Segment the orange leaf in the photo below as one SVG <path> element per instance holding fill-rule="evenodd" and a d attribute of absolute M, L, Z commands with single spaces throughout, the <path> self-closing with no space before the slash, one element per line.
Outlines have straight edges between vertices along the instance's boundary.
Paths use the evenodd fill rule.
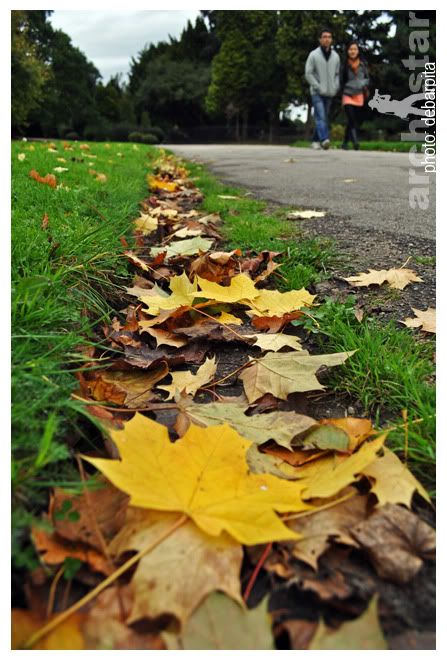
<path fill-rule="evenodd" d="M 53 188 L 56 188 L 57 184 L 57 182 L 56 177 L 52 174 L 48 174 L 44 177 L 40 176 L 38 172 L 33 169 L 29 172 L 29 176 L 35 180 L 41 183 L 48 185 Z"/>

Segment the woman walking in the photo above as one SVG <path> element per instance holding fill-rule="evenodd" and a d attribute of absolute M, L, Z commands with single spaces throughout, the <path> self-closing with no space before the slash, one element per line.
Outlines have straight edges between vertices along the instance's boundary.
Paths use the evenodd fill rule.
<path fill-rule="evenodd" d="M 343 149 L 348 149 L 348 144 L 351 140 L 355 150 L 359 149 L 358 131 L 359 123 L 359 114 L 367 99 L 369 94 L 368 86 L 369 84 L 369 76 L 366 62 L 360 52 L 359 44 L 355 41 L 348 42 L 346 53 L 346 58 L 343 69 L 341 82 L 342 94 L 342 103 L 346 116 L 347 122 L 344 139 L 342 146 Z"/>

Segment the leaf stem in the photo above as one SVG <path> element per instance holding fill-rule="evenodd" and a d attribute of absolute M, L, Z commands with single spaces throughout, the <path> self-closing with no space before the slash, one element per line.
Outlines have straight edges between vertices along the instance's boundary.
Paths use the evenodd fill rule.
<path fill-rule="evenodd" d="M 59 614 L 29 637 L 23 646 L 23 649 L 30 649 L 43 637 L 52 631 L 65 620 L 96 597 L 100 593 L 131 567 L 168 537 L 188 520 L 187 514 L 182 514 L 177 520 L 154 541 L 148 546 L 132 557 L 81 599 L 64 611 Z"/>

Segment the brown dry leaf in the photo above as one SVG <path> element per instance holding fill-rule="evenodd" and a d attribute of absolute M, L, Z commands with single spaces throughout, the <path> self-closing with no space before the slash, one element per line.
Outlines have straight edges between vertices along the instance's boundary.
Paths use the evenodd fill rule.
<path fill-rule="evenodd" d="M 291 520 L 287 523 L 292 529 L 302 534 L 302 538 L 293 545 L 292 553 L 294 557 L 308 564 L 317 571 L 319 558 L 329 547 L 332 539 L 336 542 L 351 546 L 358 547 L 358 543 L 351 537 L 351 529 L 360 522 L 364 521 L 367 515 L 367 495 L 358 495 L 356 490 L 352 487 L 348 487 L 344 492 L 339 493 L 335 499 L 339 500 L 340 496 L 353 495 L 348 499 L 321 511 L 310 512 L 303 517 Z"/>
<path fill-rule="evenodd" d="M 388 282 L 391 288 L 402 290 L 409 284 L 413 282 L 421 282 L 423 281 L 413 270 L 404 268 L 392 269 L 386 270 L 375 270 L 369 269 L 369 273 L 360 273 L 356 276 L 344 278 L 347 282 L 350 282 L 354 286 L 360 287 L 365 286 L 369 286 L 373 284 L 382 285 L 385 281 Z"/>
<path fill-rule="evenodd" d="M 188 340 L 180 337 L 171 332 L 161 329 L 156 329 L 149 326 L 145 327 L 146 322 L 141 320 L 140 325 L 140 332 L 146 332 L 150 335 L 156 339 L 157 348 L 162 345 L 166 345 L 176 347 L 181 347 L 188 343 Z"/>
<path fill-rule="evenodd" d="M 193 522 L 188 522 L 147 555 L 141 559 L 132 579 L 134 598 L 131 611 L 127 619 L 128 624 L 143 618 L 155 619 L 168 614 L 175 616 L 182 629 L 192 613 L 209 593 L 219 590 L 242 604 L 239 577 L 243 554 L 241 545 L 224 533 L 217 537 L 210 536 L 196 527 Z M 111 553 L 118 558 L 121 554 L 131 550 L 140 551 L 147 547 L 177 520 L 178 514 L 157 512 L 130 507 L 125 525 L 110 546 Z"/>
<path fill-rule="evenodd" d="M 347 352 L 324 355 L 310 355 L 304 350 L 291 353 L 269 353 L 263 357 L 256 360 L 255 364 L 244 369 L 239 376 L 243 383 L 245 392 L 250 403 L 254 402 L 267 392 L 281 399 L 286 399 L 291 392 L 301 392 L 325 389 L 316 378 L 316 373 L 320 367 L 324 366 L 328 367 L 340 365 L 354 353 Z"/>
<path fill-rule="evenodd" d="M 436 333 L 436 312 L 435 308 L 428 308 L 427 310 L 423 311 L 413 308 L 412 309 L 417 318 L 408 317 L 402 322 L 408 327 L 414 328 L 419 327 L 426 332 L 432 333 Z"/>
<path fill-rule="evenodd" d="M 234 276 L 237 263 L 235 256 L 240 254 L 240 250 L 234 250 L 230 252 L 214 252 L 205 254 L 198 257 L 191 262 L 189 270 L 190 274 L 196 274 L 207 280 L 214 282 L 220 282 L 225 279 L 230 278 Z"/>
<path fill-rule="evenodd" d="M 254 313 L 249 311 L 247 314 L 252 317 L 251 323 L 257 330 L 265 330 L 270 333 L 275 333 L 280 331 L 285 325 L 291 321 L 301 317 L 303 314 L 300 310 L 289 314 L 285 314 L 281 316 L 255 316 Z"/>
<path fill-rule="evenodd" d="M 128 250 L 123 253 L 128 259 L 132 264 L 144 271 L 149 272 L 150 269 L 146 263 L 138 257 L 135 253 L 130 250 Z"/>
<path fill-rule="evenodd" d="M 48 634 L 39 640 L 32 648 L 32 650 L 85 650 L 85 645 L 84 640 L 80 628 L 81 624 L 85 618 L 84 614 L 77 612 L 72 615 Z M 13 609 L 11 613 L 11 649 L 16 650 L 21 649 L 28 639 L 47 622 L 44 618 L 31 611 L 20 609 Z"/>
<path fill-rule="evenodd" d="M 246 415 L 247 403 L 233 402 L 196 404 L 187 398 L 182 398 L 177 401 L 180 411 L 188 419 L 183 421 L 182 428 L 186 430 L 191 422 L 201 426 L 212 426 L 227 423 L 249 440 L 259 445 L 271 440 L 284 447 L 290 449 L 295 439 L 317 423 L 313 418 L 290 411 L 275 411 L 264 414 Z"/>
<path fill-rule="evenodd" d="M 369 518 L 352 527 L 351 533 L 354 538 L 367 552 L 380 577 L 403 585 L 413 579 L 423 565 L 423 558 L 435 558 L 435 530 L 412 512 L 397 504 L 387 504 L 374 512 Z"/>
<path fill-rule="evenodd" d="M 381 629 L 378 614 L 378 596 L 374 596 L 371 600 L 365 612 L 357 619 L 344 623 L 335 631 L 327 626 L 321 621 L 309 647 L 309 650 L 389 650 Z"/>
<path fill-rule="evenodd" d="M 29 173 L 29 176 L 38 182 L 49 186 L 52 188 L 57 188 L 57 181 L 56 177 L 52 174 L 47 173 L 44 177 L 40 176 L 36 170 L 32 169 Z"/>
<path fill-rule="evenodd" d="M 104 480 L 102 480 L 101 488 L 89 490 L 80 495 L 73 495 L 60 488 L 55 488 L 50 500 L 49 512 L 54 529 L 58 536 L 72 542 L 81 542 L 89 545 L 99 551 L 103 549 L 103 542 L 98 536 L 98 531 L 106 542 L 112 538 L 121 528 L 125 519 L 128 500 L 127 496 Z M 66 515 L 59 515 L 66 510 Z"/>
<path fill-rule="evenodd" d="M 86 394 L 97 401 L 110 402 L 132 408 L 144 407 L 145 403 L 152 401 L 158 396 L 152 391 L 154 385 L 161 380 L 170 372 L 166 362 L 162 362 L 158 366 L 149 371 L 142 372 L 137 370 L 124 371 L 85 372 Z"/>
<path fill-rule="evenodd" d="M 169 395 L 166 400 L 173 399 L 176 393 L 183 394 L 188 394 L 194 396 L 198 390 L 211 381 L 217 369 L 215 358 L 207 358 L 204 364 L 200 366 L 195 375 L 190 371 L 169 372 L 172 377 L 172 383 L 168 385 L 159 386 L 159 389 L 167 391 Z"/>
<path fill-rule="evenodd" d="M 371 492 L 375 494 L 378 500 L 378 505 L 381 506 L 388 503 L 403 504 L 410 508 L 413 494 L 416 491 L 425 499 L 430 502 L 430 497 L 425 489 L 393 452 L 385 448 L 383 456 L 377 458 L 361 470 L 364 475 L 370 477 L 375 481 Z"/>
<path fill-rule="evenodd" d="M 36 550 L 41 554 L 41 560 L 45 563 L 51 565 L 57 565 L 61 564 L 69 557 L 78 559 L 83 562 L 87 563 L 92 570 L 107 575 L 111 572 L 111 567 L 106 557 L 96 550 L 82 543 L 74 543 L 67 541 L 55 534 L 48 533 L 41 529 L 33 527 L 31 535 Z"/>
<path fill-rule="evenodd" d="M 85 643 L 85 648 L 91 650 L 162 650 L 166 648 L 160 636 L 149 633 L 139 633 L 123 621 L 129 616 L 133 601 L 133 590 L 131 585 L 119 586 L 119 594 L 116 585 L 107 589 L 97 597 L 81 625 L 81 628 Z"/>
<path fill-rule="evenodd" d="M 265 453 L 276 457 L 295 467 L 296 467 L 317 459 L 327 454 L 327 451 L 317 451 L 294 449 L 291 451 L 284 448 L 272 446 L 261 449 Z"/>
<path fill-rule="evenodd" d="M 45 231 L 48 229 L 49 225 L 49 218 L 47 214 L 45 213 L 43 216 L 41 225 L 41 229 Z"/>
<path fill-rule="evenodd" d="M 294 619 L 285 621 L 278 625 L 274 630 L 276 636 L 280 635 L 283 631 L 287 632 L 292 650 L 305 650 L 307 649 L 312 638 L 315 634 L 318 625 L 316 622 L 305 620 Z"/>
<path fill-rule="evenodd" d="M 151 349 L 145 345 L 139 348 L 130 346 L 126 346 L 124 359 L 126 363 L 139 368 L 144 369 L 160 367 L 164 362 L 170 366 L 175 366 L 182 365 L 186 363 L 201 364 L 209 347 L 207 343 L 203 341 L 199 343 L 195 342 L 191 343 L 179 349 L 172 347 Z"/>

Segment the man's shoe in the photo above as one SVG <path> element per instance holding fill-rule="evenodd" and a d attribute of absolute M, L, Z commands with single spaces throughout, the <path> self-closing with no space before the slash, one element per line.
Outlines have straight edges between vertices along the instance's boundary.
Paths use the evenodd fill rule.
<path fill-rule="evenodd" d="M 349 146 L 347 142 L 343 142 L 341 146 L 341 149 L 346 150 L 350 149 L 349 148 Z"/>
<path fill-rule="evenodd" d="M 322 148 L 325 150 L 329 149 L 330 145 L 330 141 L 328 138 L 321 143 Z"/>
<path fill-rule="evenodd" d="M 312 148 L 316 150 L 320 150 L 321 148 L 321 146 L 319 142 L 314 141 L 314 142 L 311 143 Z"/>

